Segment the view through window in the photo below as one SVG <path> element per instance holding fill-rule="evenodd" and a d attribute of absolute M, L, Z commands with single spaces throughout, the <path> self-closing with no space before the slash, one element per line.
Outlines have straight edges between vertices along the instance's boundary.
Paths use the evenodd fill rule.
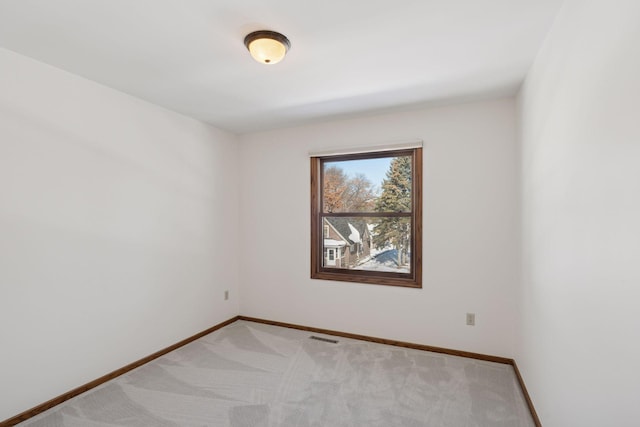
<path fill-rule="evenodd" d="M 416 287 L 420 287 L 420 235 L 415 231 L 420 229 L 421 148 L 398 151 L 327 157 L 312 157 L 312 277 L 317 278 Z"/>

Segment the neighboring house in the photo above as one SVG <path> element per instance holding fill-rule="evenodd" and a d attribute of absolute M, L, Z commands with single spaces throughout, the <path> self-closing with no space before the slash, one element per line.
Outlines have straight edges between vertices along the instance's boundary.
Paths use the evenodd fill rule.
<path fill-rule="evenodd" d="M 333 217 L 324 219 L 323 227 L 324 239 L 324 267 L 347 268 L 352 268 L 357 265 L 360 261 L 369 256 L 371 252 L 371 236 L 368 225 L 365 221 L 357 218 Z"/>

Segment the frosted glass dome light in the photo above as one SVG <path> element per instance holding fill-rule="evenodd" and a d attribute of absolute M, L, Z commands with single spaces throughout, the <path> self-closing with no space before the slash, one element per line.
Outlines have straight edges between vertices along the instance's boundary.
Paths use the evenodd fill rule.
<path fill-rule="evenodd" d="M 290 47 L 290 43 L 286 36 L 273 31 L 261 30 L 249 34 L 244 38 L 244 43 L 254 59 L 260 63 L 269 64 L 275 64 L 279 62 L 283 59 Z"/>

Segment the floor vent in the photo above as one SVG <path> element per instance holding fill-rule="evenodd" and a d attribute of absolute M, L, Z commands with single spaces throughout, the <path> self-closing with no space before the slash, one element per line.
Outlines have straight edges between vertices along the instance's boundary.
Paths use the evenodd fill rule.
<path fill-rule="evenodd" d="M 310 336 L 310 339 L 312 339 L 325 342 L 336 344 L 339 342 L 336 340 L 325 338 L 320 337 L 316 336 Z"/>

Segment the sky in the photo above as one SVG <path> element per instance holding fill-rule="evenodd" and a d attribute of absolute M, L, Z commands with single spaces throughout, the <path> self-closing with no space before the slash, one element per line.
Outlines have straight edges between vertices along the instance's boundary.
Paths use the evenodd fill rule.
<path fill-rule="evenodd" d="M 382 158 L 343 161 L 327 163 L 325 167 L 336 166 L 340 168 L 350 177 L 352 177 L 359 173 L 364 174 L 374 185 L 378 189 L 380 189 L 382 181 L 386 176 L 392 157 L 386 157 Z"/>

